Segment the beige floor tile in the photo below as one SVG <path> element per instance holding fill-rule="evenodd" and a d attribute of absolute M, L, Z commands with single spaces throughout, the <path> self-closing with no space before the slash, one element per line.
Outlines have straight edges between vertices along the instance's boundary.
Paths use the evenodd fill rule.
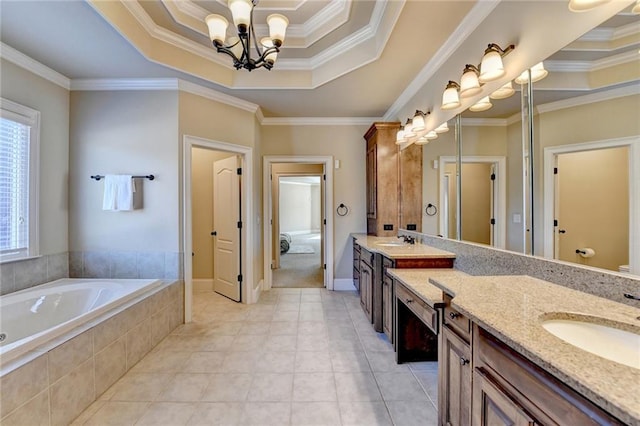
<path fill-rule="evenodd" d="M 208 426 L 223 425 L 227 426 L 240 425 L 240 421 L 243 413 L 244 403 L 238 402 L 232 402 L 206 403 L 202 402 L 197 405 L 194 413 L 188 423 L 189 425 L 200 426 Z"/>
<path fill-rule="evenodd" d="M 338 352 L 331 352 L 330 355 L 332 366 L 334 372 L 367 372 L 371 371 L 369 362 L 364 352 L 358 351 L 342 351 Z"/>
<path fill-rule="evenodd" d="M 265 343 L 268 336 L 266 334 L 262 335 L 248 335 L 238 334 L 234 339 L 232 346 L 233 351 L 251 351 L 253 352 L 261 350 L 264 346 Z"/>
<path fill-rule="evenodd" d="M 368 359 L 372 370 L 376 372 L 408 372 L 409 368 L 407 364 L 397 364 L 395 360 L 395 353 L 391 351 L 367 351 L 366 355 Z"/>
<path fill-rule="evenodd" d="M 335 402 L 292 402 L 291 423 L 292 425 L 301 426 L 337 426 L 341 425 L 340 413 L 338 404 Z"/>
<path fill-rule="evenodd" d="M 126 375 L 114 385 L 113 393 L 110 399 L 112 401 L 154 401 L 172 377 L 172 374 L 156 373 L 130 373 Z"/>
<path fill-rule="evenodd" d="M 226 352 L 226 356 L 223 364 L 222 371 L 229 373 L 250 373 L 255 370 L 255 366 L 261 354 L 260 352 L 243 351 L 239 352 L 234 351 L 232 352 Z"/>
<path fill-rule="evenodd" d="M 269 335 L 266 340 L 264 344 L 264 351 L 295 351 L 297 346 L 297 337 L 294 333 L 293 335 Z"/>
<path fill-rule="evenodd" d="M 382 397 L 374 377 L 372 373 L 334 373 L 338 399 L 340 402 L 347 401 L 381 401 Z"/>
<path fill-rule="evenodd" d="M 295 370 L 297 372 L 333 372 L 329 352 L 327 351 L 319 351 L 315 352 L 311 351 L 296 351 Z"/>
<path fill-rule="evenodd" d="M 319 336 L 299 335 L 297 343 L 297 351 L 328 351 L 329 347 L 328 342 L 328 337 L 324 336 Z"/>
<path fill-rule="evenodd" d="M 223 364 L 226 357 L 226 352 L 193 352 L 181 367 L 181 372 L 200 373 L 208 373 L 223 372 Z"/>
<path fill-rule="evenodd" d="M 281 426 L 290 424 L 291 410 L 291 403 L 287 402 L 249 402 L 245 404 L 240 424 L 248 426 Z"/>
<path fill-rule="evenodd" d="M 332 373 L 296 373 L 294 377 L 293 396 L 293 401 L 316 402 L 337 401 L 337 396 L 334 377 Z"/>
<path fill-rule="evenodd" d="M 132 425 L 140 419 L 148 406 L 150 404 L 146 402 L 116 402 L 108 401 L 92 416 L 88 420 L 85 425 L 97 426 L 112 425 Z"/>
<path fill-rule="evenodd" d="M 298 321 L 272 321 L 270 326 L 269 333 L 271 335 L 297 335 L 298 325 Z"/>
<path fill-rule="evenodd" d="M 255 372 L 262 373 L 290 373 L 294 372 L 295 360 L 296 352 L 285 352 L 277 351 L 275 352 L 265 352 L 261 354 L 255 365 Z"/>
<path fill-rule="evenodd" d="M 339 405 L 342 425 L 347 426 L 377 426 L 392 425 L 391 419 L 384 403 L 380 402 L 371 401 L 369 402 L 340 402 Z"/>
<path fill-rule="evenodd" d="M 157 402 L 149 405 L 147 409 L 136 425 L 160 425 L 173 426 L 186 425 L 196 410 L 196 403 Z"/>
<path fill-rule="evenodd" d="M 416 379 L 411 372 L 401 373 L 392 372 L 384 373 L 376 372 L 375 376 L 385 401 L 427 401 L 428 399 L 426 394 Z"/>
<path fill-rule="evenodd" d="M 248 401 L 262 401 L 267 402 L 290 401 L 292 398 L 293 382 L 293 374 L 287 373 L 256 373 L 253 378 L 247 398 Z"/>
<path fill-rule="evenodd" d="M 250 374 L 236 374 L 225 373 L 221 374 L 211 374 L 209 383 L 202 396 L 202 401 L 218 402 L 221 401 L 245 401 L 251 385 L 252 377 Z"/>
<path fill-rule="evenodd" d="M 203 351 L 228 351 L 233 349 L 233 344 L 236 336 L 226 335 L 213 334 L 211 335 L 206 335 L 201 337 L 202 344 L 201 349 Z"/>
<path fill-rule="evenodd" d="M 181 371 L 185 363 L 191 354 L 191 352 L 158 351 L 157 351 L 147 355 L 130 370 L 132 372 L 160 372 L 165 373 Z"/>
<path fill-rule="evenodd" d="M 386 403 L 394 424 L 396 426 L 436 426 L 438 423 L 438 418 L 437 411 L 434 406 L 422 402 L 408 401 L 394 401 Z"/>
<path fill-rule="evenodd" d="M 164 390 L 160 393 L 156 399 L 157 401 L 176 402 L 200 401 L 205 391 L 209 384 L 210 376 L 206 374 L 198 374 L 178 373 L 168 382 Z"/>

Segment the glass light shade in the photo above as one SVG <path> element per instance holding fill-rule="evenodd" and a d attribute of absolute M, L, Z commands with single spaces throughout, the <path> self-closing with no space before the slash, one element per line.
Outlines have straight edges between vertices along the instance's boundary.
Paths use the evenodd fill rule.
<path fill-rule="evenodd" d="M 272 14 L 267 17 L 267 23 L 269 27 L 270 37 L 273 41 L 275 46 L 280 46 L 285 38 L 286 30 L 289 23 L 288 19 L 284 16 L 279 14 Z"/>
<path fill-rule="evenodd" d="M 425 128 L 424 114 L 417 110 L 412 120 L 412 131 L 415 133 L 423 131 Z"/>
<path fill-rule="evenodd" d="M 251 12 L 253 5 L 251 0 L 228 0 L 228 6 L 231 11 L 233 18 L 234 24 L 240 33 L 248 32 L 247 31 L 250 25 Z"/>
<path fill-rule="evenodd" d="M 580 12 L 587 11 L 591 9 L 606 3 L 611 0 L 570 0 L 568 6 L 569 10 L 576 12 Z"/>
<path fill-rule="evenodd" d="M 413 131 L 412 124 L 412 120 L 408 119 L 404 127 L 404 134 L 405 140 L 412 138 L 416 136 L 415 132 Z"/>
<path fill-rule="evenodd" d="M 489 95 L 490 99 L 504 99 L 509 97 L 515 93 L 515 91 L 512 85 L 512 84 L 511 80 Z"/>
<path fill-rule="evenodd" d="M 466 67 L 461 79 L 460 84 L 460 97 L 464 98 L 473 96 L 480 93 L 481 89 L 476 71 L 468 67 Z"/>
<path fill-rule="evenodd" d="M 429 143 L 431 141 L 425 137 L 427 136 L 421 136 L 415 143 L 418 145 L 424 145 Z"/>
<path fill-rule="evenodd" d="M 633 7 L 631 12 L 635 14 L 640 14 L 640 0 L 637 0 L 637 1 L 634 7 Z"/>
<path fill-rule="evenodd" d="M 469 110 L 473 112 L 477 112 L 484 111 L 489 109 L 493 106 L 492 105 L 488 96 L 481 98 L 476 104 L 475 104 L 470 107 Z"/>
<path fill-rule="evenodd" d="M 449 110 L 457 108 L 461 105 L 459 98 L 458 90 L 456 86 L 455 86 L 450 82 L 447 87 L 443 93 L 441 109 L 445 110 Z"/>
<path fill-rule="evenodd" d="M 448 123 L 446 121 L 443 123 L 435 129 L 435 132 L 439 134 L 441 133 L 445 133 L 449 131 Z"/>
<path fill-rule="evenodd" d="M 403 128 L 402 127 L 397 131 L 396 138 L 396 144 L 400 144 L 405 142 L 405 133 Z"/>
<path fill-rule="evenodd" d="M 483 56 L 480 68 L 480 74 L 478 77 L 479 82 L 486 83 L 500 78 L 505 75 L 506 71 L 505 71 L 501 55 L 495 50 L 491 49 Z"/>
<path fill-rule="evenodd" d="M 269 48 L 274 46 L 274 44 L 272 40 L 268 37 L 265 37 L 261 39 L 262 50 L 263 52 Z M 274 50 L 273 52 L 268 54 L 265 58 L 265 60 L 270 62 L 273 63 L 276 61 L 278 52 Z"/>
<path fill-rule="evenodd" d="M 548 72 L 544 67 L 543 61 L 538 63 L 531 68 L 531 81 L 534 82 L 540 81 L 548 75 Z"/>
<path fill-rule="evenodd" d="M 217 42 L 220 44 L 224 44 L 226 35 L 226 31 L 228 26 L 228 21 L 223 16 L 215 14 L 209 14 L 205 19 L 209 32 L 209 36 L 212 42 Z"/>
<path fill-rule="evenodd" d="M 435 139 L 439 136 L 438 135 L 435 131 L 429 131 L 425 136 L 426 139 L 431 140 Z"/>

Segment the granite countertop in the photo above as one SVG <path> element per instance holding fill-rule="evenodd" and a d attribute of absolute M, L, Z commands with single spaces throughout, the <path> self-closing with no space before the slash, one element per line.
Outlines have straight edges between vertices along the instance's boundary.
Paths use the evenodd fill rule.
<path fill-rule="evenodd" d="M 357 240 L 357 244 L 369 251 L 379 253 L 387 257 L 392 259 L 413 258 L 417 259 L 426 258 L 454 258 L 457 256 L 454 253 L 442 250 L 429 246 L 418 243 L 413 244 L 403 243 L 402 240 L 396 237 L 383 237 L 371 236 L 364 234 L 351 234 Z M 388 246 L 380 245 L 380 243 L 402 243 L 401 245 Z"/>
<path fill-rule="evenodd" d="M 611 361 L 575 347 L 546 331 L 541 325 L 544 319 L 581 319 L 606 325 L 607 323 L 640 334 L 640 309 L 584 293 L 527 276 L 495 276 L 483 277 L 452 275 L 428 277 L 431 283 L 453 296 L 452 305 L 518 352 L 549 372 L 597 405 L 628 424 L 640 424 L 640 370 Z"/>
<path fill-rule="evenodd" d="M 386 272 L 413 290 L 419 298 L 432 308 L 436 308 L 444 306 L 443 293 L 442 289 L 430 283 L 428 279 L 442 279 L 454 277 L 466 277 L 468 275 L 461 271 L 453 269 L 439 268 L 437 269 L 433 268 L 423 269 L 419 268 L 413 269 L 396 269 L 388 268 Z"/>

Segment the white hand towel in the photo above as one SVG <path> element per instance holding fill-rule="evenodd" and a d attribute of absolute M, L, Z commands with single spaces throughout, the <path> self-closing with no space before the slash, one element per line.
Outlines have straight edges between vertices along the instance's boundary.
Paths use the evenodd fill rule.
<path fill-rule="evenodd" d="M 105 178 L 103 204 L 103 210 L 122 211 L 133 210 L 133 193 L 135 190 L 134 183 L 131 175 L 106 175 Z"/>

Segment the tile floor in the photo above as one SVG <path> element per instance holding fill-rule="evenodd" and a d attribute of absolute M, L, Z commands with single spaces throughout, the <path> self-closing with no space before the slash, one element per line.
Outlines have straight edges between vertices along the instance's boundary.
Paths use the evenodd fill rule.
<path fill-rule="evenodd" d="M 244 306 L 212 293 L 194 294 L 194 322 L 179 327 L 78 417 L 73 424 L 100 425 L 332 425 L 436 425 L 437 363 L 395 364 L 392 347 L 383 335 L 375 332 L 365 318 L 355 293 L 305 289 L 276 289 L 263 293 L 259 304 Z"/>

